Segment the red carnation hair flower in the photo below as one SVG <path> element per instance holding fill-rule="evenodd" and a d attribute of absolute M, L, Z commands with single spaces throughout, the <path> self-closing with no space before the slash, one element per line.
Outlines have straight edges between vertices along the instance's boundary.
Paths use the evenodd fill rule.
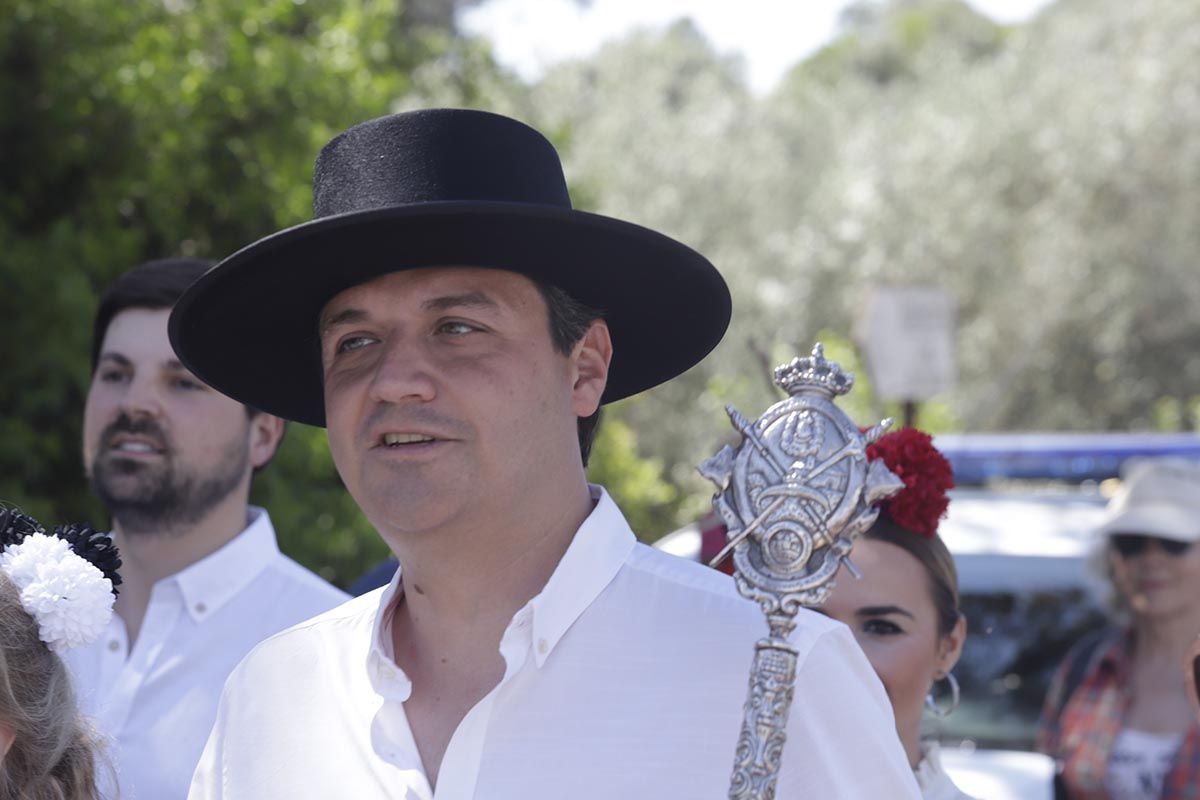
<path fill-rule="evenodd" d="M 934 447 L 931 436 L 914 428 L 905 428 L 885 435 L 866 448 L 867 457 L 872 460 L 881 458 L 890 471 L 903 481 L 905 488 L 878 505 L 898 525 L 917 534 L 931 538 L 936 534 L 939 522 L 945 516 L 949 501 L 946 492 L 954 486 L 953 472 L 947 459 Z"/>

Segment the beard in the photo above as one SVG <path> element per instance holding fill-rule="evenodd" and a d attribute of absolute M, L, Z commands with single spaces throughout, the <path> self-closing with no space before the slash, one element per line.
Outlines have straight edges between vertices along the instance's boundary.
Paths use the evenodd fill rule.
<path fill-rule="evenodd" d="M 221 453 L 217 464 L 205 474 L 178 464 L 169 438 L 155 421 L 145 418 L 134 420 L 123 414 L 100 435 L 100 446 L 88 472 L 97 495 L 124 533 L 168 535 L 200 521 L 217 505 L 241 485 L 249 460 L 249 447 L 244 437 L 234 437 Z M 161 446 L 162 458 L 152 463 L 125 457 L 108 446 L 112 438 L 119 433 L 140 434 L 156 438 Z"/>

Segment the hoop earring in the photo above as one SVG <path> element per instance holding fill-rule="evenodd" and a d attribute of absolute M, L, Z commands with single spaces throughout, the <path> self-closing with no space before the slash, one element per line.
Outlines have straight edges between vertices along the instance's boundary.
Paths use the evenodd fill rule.
<path fill-rule="evenodd" d="M 943 719 L 949 716 L 958 706 L 960 699 L 960 688 L 957 680 L 953 674 L 949 672 L 937 680 L 945 680 L 949 683 L 950 697 L 950 705 L 944 710 L 939 707 L 934 699 L 932 690 L 926 695 L 925 702 L 927 708 L 932 715 L 939 719 Z"/>

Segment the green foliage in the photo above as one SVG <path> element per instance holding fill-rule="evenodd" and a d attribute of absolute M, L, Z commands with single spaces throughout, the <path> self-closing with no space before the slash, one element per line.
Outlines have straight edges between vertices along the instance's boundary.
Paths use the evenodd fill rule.
<path fill-rule="evenodd" d="M 446 34 L 413 32 L 396 0 L 203 0 L 127 0 L 118 4 L 93 0 L 0 0 L 0 101 L 6 112 L 0 120 L 0 315 L 5 321 L 0 350 L 6 378 L 0 390 L 0 497 L 48 520 L 86 519 L 106 524 L 82 474 L 79 455 L 81 411 L 89 377 L 90 326 L 97 295 L 117 274 L 148 258 L 181 253 L 220 257 L 268 233 L 310 217 L 311 163 L 320 146 L 337 130 L 388 111 L 395 98 L 408 89 L 411 71 L 446 45 Z M 294 426 L 274 464 L 258 479 L 254 499 L 270 507 L 286 551 L 344 585 L 383 550 L 342 489 L 330 465 L 321 432 Z"/>
<path fill-rule="evenodd" d="M 521 88 L 496 72 L 484 47 L 453 37 L 447 27 L 454 1 L 420 0 L 412 23 L 395 0 L 204 0 L 136 0 L 115 4 L 93 0 L 0 1 L 0 98 L 7 113 L 0 122 L 0 247 L 4 251 L 0 313 L 6 321 L 0 352 L 7 378 L 0 390 L 0 495 L 43 519 L 106 521 L 83 476 L 80 461 L 81 412 L 89 378 L 90 326 L 98 293 L 118 274 L 147 258 L 180 253 L 218 258 L 268 233 L 310 218 L 312 160 L 325 141 L 344 127 L 417 101 L 416 82 L 451 84 L 456 104 L 487 105 L 502 89 L 520 103 Z M 385 547 L 344 489 L 333 466 L 322 430 L 292 424 L 274 462 L 255 479 L 251 500 L 270 509 L 284 551 L 343 587 L 386 554 Z M 662 478 L 660 464 L 640 458 L 633 429 L 614 418 L 600 436 L 593 472 L 614 491 L 638 531 L 662 533 L 673 525 L 677 491 Z"/>
<path fill-rule="evenodd" d="M 1185 398 L 1167 397 L 1159 398 L 1153 405 L 1151 412 L 1151 422 L 1153 430 L 1176 432 L 1200 432 L 1200 394 Z"/>
<path fill-rule="evenodd" d="M 275 460 L 255 478 L 251 501 L 268 508 L 287 552 L 327 579 L 345 587 L 369 567 L 388 556 L 388 550 L 341 483 L 330 455 L 324 429 L 289 423 L 285 439 Z"/>
<path fill-rule="evenodd" d="M 606 484 L 647 540 L 700 516 L 712 493 L 694 467 L 731 435 L 724 404 L 755 416 L 777 397 L 768 369 L 823 340 L 829 356 L 858 373 L 859 386 L 841 405 L 864 424 L 902 409 L 877 402 L 848 334 L 868 287 L 886 282 L 943 286 L 958 300 L 958 389 L 921 407 L 917 424 L 928 430 L 1197 428 L 1200 378 L 1200 287 L 1193 261 L 1200 244 L 1200 72 L 1200 24 L 1188 0 L 1060 0 L 1028 25 L 1005 30 L 955 0 L 891 0 L 859 3 L 845 19 L 843 36 L 798 67 L 770 98 L 751 96 L 738 66 L 687 23 L 607 45 L 591 58 L 558 66 L 531 87 L 496 69 L 485 46 L 450 35 L 449 0 L 411 0 L 416 20 L 392 0 L 127 0 L 0 0 L 0 311 L 6 323 L 0 339 L 0 497 L 49 520 L 100 518 L 79 466 L 79 420 L 87 381 L 90 322 L 97 292 L 118 273 L 146 258 L 176 253 L 218 256 L 307 216 L 312 157 L 333 131 L 394 108 L 447 104 L 488 108 L 531 121 L 559 145 L 576 206 L 648 225 L 691 244 L 714 261 L 730 283 L 735 311 L 730 331 L 709 359 L 680 378 L 609 410 L 593 459 L 592 478 Z M 343 584 L 384 551 L 337 479 L 321 431 L 293 425 L 275 463 L 256 480 L 255 500 L 271 507 L 287 551 Z"/>
<path fill-rule="evenodd" d="M 605 486 L 624 513 L 635 533 L 645 541 L 652 541 L 675 527 L 679 493 L 676 487 L 664 479 L 662 460 L 642 457 L 638 452 L 637 434 L 632 427 L 618 417 L 607 415 L 600 428 L 589 462 L 589 480 Z"/>
<path fill-rule="evenodd" d="M 788 80 L 794 85 L 815 82 L 833 85 L 849 81 L 863 81 L 882 86 L 895 82 L 907 83 L 946 69 L 956 60 L 968 64 L 996 55 L 1004 41 L 1006 31 L 959 0 L 896 0 L 892 3 L 867 0 L 849 5 L 842 13 L 842 35 L 797 66 Z"/>

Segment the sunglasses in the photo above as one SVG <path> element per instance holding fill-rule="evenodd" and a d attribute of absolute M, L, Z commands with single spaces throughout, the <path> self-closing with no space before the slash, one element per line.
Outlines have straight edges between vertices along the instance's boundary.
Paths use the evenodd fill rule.
<path fill-rule="evenodd" d="M 1191 546 L 1192 542 L 1174 540 L 1140 534 L 1124 534 L 1115 534 L 1110 537 L 1111 544 L 1118 554 L 1126 558 L 1140 555 L 1148 548 L 1151 543 L 1156 543 L 1167 554 L 1173 556 L 1179 556 L 1186 552 Z"/>

